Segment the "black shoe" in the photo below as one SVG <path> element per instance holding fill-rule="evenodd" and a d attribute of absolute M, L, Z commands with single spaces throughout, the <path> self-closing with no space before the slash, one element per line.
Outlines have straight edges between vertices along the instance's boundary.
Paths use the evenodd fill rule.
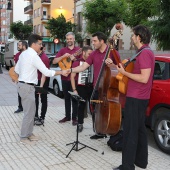
<path fill-rule="evenodd" d="M 79 133 L 83 131 L 83 124 L 79 124 L 78 127 L 78 131 Z"/>
<path fill-rule="evenodd" d="M 34 120 L 35 122 L 39 120 L 39 117 L 34 117 Z"/>
<path fill-rule="evenodd" d="M 72 121 L 72 125 L 75 126 L 79 123 L 78 122 L 77 119 L 73 119 Z"/>
<path fill-rule="evenodd" d="M 23 111 L 23 109 L 19 108 L 13 113 L 19 113 Z"/>
<path fill-rule="evenodd" d="M 35 125 L 39 126 L 42 125 L 44 126 L 44 119 L 40 118 L 36 121 L 35 120 Z"/>
<path fill-rule="evenodd" d="M 96 139 L 107 138 L 107 136 L 105 135 L 99 134 L 98 136 L 97 134 L 92 136 L 91 135 L 90 139 Z"/>
<path fill-rule="evenodd" d="M 114 168 L 112 169 L 114 170 L 122 170 L 122 165 L 118 166 L 120 167 Z"/>

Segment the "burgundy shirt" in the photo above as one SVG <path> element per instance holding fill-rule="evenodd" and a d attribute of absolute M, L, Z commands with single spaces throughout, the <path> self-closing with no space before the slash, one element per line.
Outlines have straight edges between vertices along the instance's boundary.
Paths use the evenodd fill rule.
<path fill-rule="evenodd" d="M 22 52 L 21 51 L 17 53 L 14 57 L 15 64 L 18 62 L 19 58 L 19 57 Z"/>
<path fill-rule="evenodd" d="M 56 58 L 60 57 L 66 53 L 73 54 L 77 52 L 80 48 L 81 47 L 74 47 L 72 50 L 67 47 L 62 48 L 56 55 Z M 64 80 L 69 80 L 70 82 L 70 75 L 66 77 L 61 75 L 61 79 Z M 76 57 L 76 58 L 80 58 L 81 55 L 77 56 Z"/>
<path fill-rule="evenodd" d="M 98 76 L 100 72 L 100 69 L 102 65 L 103 61 L 107 51 L 107 47 L 103 53 L 102 53 L 98 50 L 93 51 L 87 59 L 86 62 L 90 65 L 94 64 L 93 65 L 94 69 L 94 77 L 93 86 L 95 86 Z M 116 63 L 112 54 L 113 53 L 110 53 L 110 57 L 112 60 L 115 65 Z M 119 56 L 120 59 L 120 57 L 119 53 L 116 51 L 118 56 Z"/>
<path fill-rule="evenodd" d="M 135 80 L 130 79 L 128 80 L 127 97 L 131 97 L 139 99 L 148 99 L 150 98 L 150 94 L 152 86 L 152 81 L 154 70 L 154 66 L 155 60 L 154 55 L 152 51 L 148 49 L 144 49 L 136 58 L 136 61 L 134 63 L 134 68 L 132 72 L 134 74 L 139 74 L 141 73 L 141 69 L 146 69 L 151 68 L 151 73 L 148 82 L 146 84 L 134 81 Z M 147 45 L 143 45 L 138 51 L 138 52 L 145 47 L 150 47 Z"/>
<path fill-rule="evenodd" d="M 82 58 L 79 59 L 73 62 L 72 67 L 73 68 L 74 68 L 80 65 L 80 61 L 84 61 L 82 62 L 86 61 Z M 79 73 L 76 73 L 76 75 L 74 79 L 75 79 L 75 80 L 77 84 L 78 78 Z"/>
<path fill-rule="evenodd" d="M 40 57 L 43 62 L 48 69 L 50 68 L 50 63 L 49 59 L 45 53 L 43 52 L 41 56 Z M 38 69 L 38 80 L 41 80 L 42 74 Z"/>

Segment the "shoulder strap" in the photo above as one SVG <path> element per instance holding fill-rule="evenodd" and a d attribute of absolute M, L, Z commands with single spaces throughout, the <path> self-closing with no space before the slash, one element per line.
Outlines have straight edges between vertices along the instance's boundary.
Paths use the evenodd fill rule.
<path fill-rule="evenodd" d="M 137 57 L 144 49 L 152 50 L 148 47 L 145 48 L 141 49 L 138 53 L 133 55 L 124 65 L 125 67 Z"/>

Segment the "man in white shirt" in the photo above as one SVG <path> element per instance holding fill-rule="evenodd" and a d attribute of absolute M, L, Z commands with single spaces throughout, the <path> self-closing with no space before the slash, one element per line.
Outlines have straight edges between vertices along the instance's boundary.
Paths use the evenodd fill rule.
<path fill-rule="evenodd" d="M 66 71 L 63 70 L 59 71 L 49 70 L 44 64 L 40 58 L 37 53 L 39 53 L 42 46 L 42 37 L 36 34 L 32 34 L 28 39 L 28 49 L 23 52 L 20 56 L 20 58 L 15 67 L 15 72 L 19 75 L 17 87 L 18 92 L 21 97 L 21 99 L 23 107 L 24 115 L 22 123 L 20 139 L 20 142 L 24 144 L 35 144 L 31 141 L 36 141 L 40 139 L 37 136 L 33 135 L 34 119 L 36 109 L 35 100 L 35 87 L 34 87 L 38 82 L 37 70 L 38 70 L 47 77 L 50 77 L 61 74 L 65 76 L 67 76 Z"/>

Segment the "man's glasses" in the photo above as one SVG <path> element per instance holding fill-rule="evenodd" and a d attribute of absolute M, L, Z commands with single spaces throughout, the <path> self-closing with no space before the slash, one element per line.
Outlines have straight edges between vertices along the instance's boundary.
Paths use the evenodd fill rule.
<path fill-rule="evenodd" d="M 37 43 L 39 42 L 35 43 L 39 45 L 42 46 L 42 43 Z"/>

